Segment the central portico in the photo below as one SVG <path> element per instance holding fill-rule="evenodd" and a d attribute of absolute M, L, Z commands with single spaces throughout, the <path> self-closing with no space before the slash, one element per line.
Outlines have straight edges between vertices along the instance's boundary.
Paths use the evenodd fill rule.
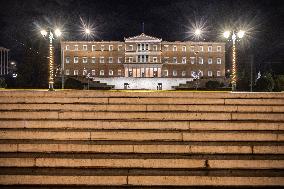
<path fill-rule="evenodd" d="M 125 73 L 125 77 L 139 77 L 144 78 L 161 77 L 162 63 L 161 56 L 162 50 L 161 45 L 162 39 L 146 35 L 143 33 L 133 37 L 125 38 L 125 58 L 124 65 Z"/>

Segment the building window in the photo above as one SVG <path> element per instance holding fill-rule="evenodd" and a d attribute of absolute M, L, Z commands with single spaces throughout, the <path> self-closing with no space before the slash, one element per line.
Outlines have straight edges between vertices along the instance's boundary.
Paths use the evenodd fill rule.
<path fill-rule="evenodd" d="M 157 57 L 153 57 L 153 62 L 157 63 L 155 62 L 157 62 Z"/>
<path fill-rule="evenodd" d="M 78 57 L 74 57 L 74 63 L 78 63 Z"/>
<path fill-rule="evenodd" d="M 169 57 L 164 57 L 164 63 L 168 63 Z"/>
<path fill-rule="evenodd" d="M 74 70 L 74 75 L 78 75 L 78 70 Z"/>
<path fill-rule="evenodd" d="M 199 46 L 200 51 L 203 51 L 203 46 Z"/>
<path fill-rule="evenodd" d="M 208 52 L 212 52 L 212 46 L 208 46 Z"/>
<path fill-rule="evenodd" d="M 217 71 L 217 76 L 221 76 L 221 72 L 219 71 Z"/>
<path fill-rule="evenodd" d="M 173 70 L 173 76 L 177 76 L 177 71 L 175 70 Z"/>
<path fill-rule="evenodd" d="M 113 70 L 109 70 L 109 75 L 113 76 L 111 75 L 113 75 Z"/>
<path fill-rule="evenodd" d="M 128 72 L 128 76 L 131 77 L 133 76 L 133 73 L 131 69 L 129 69 Z"/>
<path fill-rule="evenodd" d="M 118 70 L 118 76 L 121 76 L 121 72 L 122 74 L 121 70 Z"/>
<path fill-rule="evenodd" d="M 100 70 L 100 75 L 103 76 L 104 74 L 104 70 Z"/>
<path fill-rule="evenodd" d="M 163 73 L 164 77 L 168 77 L 168 70 L 164 70 Z"/>
<path fill-rule="evenodd" d="M 186 76 L 186 71 L 182 71 L 182 75 L 183 77 Z"/>
<path fill-rule="evenodd" d="M 65 61 L 66 63 L 70 63 L 70 57 L 66 57 Z"/>
<path fill-rule="evenodd" d="M 133 45 L 129 45 L 129 50 L 132 51 L 133 51 Z"/>
<path fill-rule="evenodd" d="M 194 77 L 195 77 L 195 71 L 191 71 L 191 76 Z"/>
<path fill-rule="evenodd" d="M 83 75 L 87 75 L 87 70 L 84 69 L 83 71 Z"/>
<path fill-rule="evenodd" d="M 123 57 L 118 57 L 118 63 L 122 63 L 122 60 L 121 62 L 122 58 Z"/>
<path fill-rule="evenodd" d="M 192 53 L 195 49 L 195 47 L 194 46 L 190 46 L 190 51 L 192 51 Z"/>
<path fill-rule="evenodd" d="M 92 61 L 90 62 L 95 63 L 96 63 L 96 61 L 95 57 L 92 57 Z"/>
<path fill-rule="evenodd" d="M 212 64 L 212 58 L 208 58 L 208 64 Z"/>
<path fill-rule="evenodd" d="M 157 45 L 153 45 L 153 51 L 157 51 Z"/>
<path fill-rule="evenodd" d="M 95 51 L 95 45 L 92 45 L 92 51 Z"/>
<path fill-rule="evenodd" d="M 109 45 L 109 51 L 113 51 L 113 45 Z"/>
<path fill-rule="evenodd" d="M 83 50 L 86 51 L 87 51 L 87 45 L 83 45 Z"/>
<path fill-rule="evenodd" d="M 221 52 L 221 46 L 217 46 L 217 52 Z"/>
<path fill-rule="evenodd" d="M 70 74 L 69 70 L 65 70 L 65 75 L 69 75 Z"/>
<path fill-rule="evenodd" d="M 104 45 L 101 45 L 101 51 L 104 51 Z"/>
<path fill-rule="evenodd" d="M 104 63 L 104 57 L 100 57 L 100 63 Z"/>
<path fill-rule="evenodd" d="M 83 57 L 83 63 L 87 63 L 87 57 Z"/>
<path fill-rule="evenodd" d="M 78 45 L 74 45 L 74 50 L 77 51 L 78 51 Z"/>
<path fill-rule="evenodd" d="M 182 51 L 185 52 L 186 52 L 186 46 L 182 46 Z"/>
<path fill-rule="evenodd" d="M 146 44 L 146 49 L 148 52 L 149 48 L 149 44 Z"/>
<path fill-rule="evenodd" d="M 118 51 L 121 51 L 122 49 L 122 45 L 118 45 Z"/>
<path fill-rule="evenodd" d="M 212 75 L 212 71 L 208 71 L 208 76 L 211 77 Z"/>
<path fill-rule="evenodd" d="M 109 63 L 113 63 L 113 57 L 109 57 Z"/>
<path fill-rule="evenodd" d="M 129 63 L 132 63 L 133 61 L 133 57 L 129 57 L 128 60 L 129 58 Z"/>
<path fill-rule="evenodd" d="M 173 46 L 173 51 L 177 51 L 177 46 Z"/>
<path fill-rule="evenodd" d="M 66 45 L 65 49 L 68 50 L 70 50 L 70 46 L 68 45 Z"/>
<path fill-rule="evenodd" d="M 203 75 L 203 71 L 200 70 L 199 72 L 199 76 L 202 77 Z"/>
<path fill-rule="evenodd" d="M 186 64 L 186 57 L 182 57 L 182 63 L 185 64 Z"/>
<path fill-rule="evenodd" d="M 92 74 L 94 77 L 95 73 L 95 70 L 92 70 Z"/>
<path fill-rule="evenodd" d="M 173 63 L 177 63 L 177 57 L 173 57 Z"/>
<path fill-rule="evenodd" d="M 164 45 L 164 50 L 167 51 L 169 50 L 168 45 Z"/>
<path fill-rule="evenodd" d="M 203 64 L 203 58 L 201 57 L 199 57 L 199 64 Z"/>
<path fill-rule="evenodd" d="M 145 62 L 149 62 L 148 61 L 149 58 L 147 54 L 145 57 Z"/>
<path fill-rule="evenodd" d="M 221 64 L 221 58 L 217 58 L 217 64 Z"/>
<path fill-rule="evenodd" d="M 192 65 L 193 64 L 195 63 L 195 57 L 190 57 L 190 61 Z"/>

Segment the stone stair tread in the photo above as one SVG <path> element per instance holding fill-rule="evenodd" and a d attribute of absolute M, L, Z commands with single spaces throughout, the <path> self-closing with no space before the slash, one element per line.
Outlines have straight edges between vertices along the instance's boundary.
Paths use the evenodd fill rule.
<path fill-rule="evenodd" d="M 32 120 L 24 119 L 26 120 L 4 119 L 1 120 L 0 128 L 20 128 L 41 129 L 39 128 L 46 129 L 50 128 L 57 129 L 97 129 L 120 130 L 127 129 L 131 130 L 135 129 L 148 130 L 209 130 L 268 130 L 266 131 L 273 130 L 284 130 L 284 122 L 278 122 L 272 121 L 268 122 L 264 121 L 249 121 L 245 120 L 235 121 L 177 121 L 165 121 L 153 120 L 149 121 L 141 120 L 132 121 L 124 120 L 63 120 Z"/>
<path fill-rule="evenodd" d="M 103 159 L 78 159 L 56 158 L 0 158 L 0 167 L 68 167 L 101 168 L 162 168 L 181 169 L 179 168 L 188 169 L 203 169 L 207 168 L 216 169 L 284 169 L 284 160 L 217 160 L 195 159 L 142 159 L 134 158 L 136 159 L 125 159 L 127 158 L 119 159 L 111 159 L 107 158 Z"/>
<path fill-rule="evenodd" d="M 221 187 L 243 186 L 256 187 L 284 186 L 284 93 L 209 92 L 131 92 L 103 91 L 78 91 L 74 90 L 49 92 L 28 90 L 24 91 L 0 91 L 0 187 L 64 187 L 128 187 L 147 187 L 154 186 L 175 188 L 179 186 L 192 187 L 196 186 Z"/>
<path fill-rule="evenodd" d="M 86 144 L 0 144 L 0 152 L 42 152 L 49 153 L 47 152 L 70 153 L 137 153 L 135 154 L 144 153 L 155 153 L 178 154 L 284 154 L 284 146 L 278 146 L 280 145 L 273 146 L 257 145 L 253 146 L 249 145 L 245 146 L 231 145 L 216 146 L 212 145 L 208 146 L 192 145 L 148 145 L 132 145 L 128 144 L 122 145 L 106 145 L 100 144 L 96 145 Z"/>

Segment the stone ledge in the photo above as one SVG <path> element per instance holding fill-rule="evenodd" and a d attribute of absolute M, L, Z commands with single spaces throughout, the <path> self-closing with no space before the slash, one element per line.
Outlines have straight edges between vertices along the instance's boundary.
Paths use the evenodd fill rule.
<path fill-rule="evenodd" d="M 154 186 L 161 185 L 184 186 L 241 186 L 282 186 L 284 185 L 284 181 L 283 177 L 221 177 L 199 176 L 128 176 L 128 184 L 133 185 L 137 185 L 141 186 L 145 185 Z"/>
<path fill-rule="evenodd" d="M 59 97 L 63 98 L 70 97 L 83 97 L 81 96 L 88 97 L 107 97 L 105 96 L 112 97 L 171 97 L 174 95 L 175 97 L 184 98 L 184 97 L 191 98 L 195 97 L 196 98 L 284 98 L 284 92 L 252 92 L 254 93 L 248 92 L 213 92 L 207 91 L 209 92 L 175 91 L 169 91 L 171 92 L 163 91 L 137 92 L 131 91 L 133 92 L 122 91 L 124 90 L 118 91 L 100 91 L 96 90 L 94 91 L 90 90 L 86 91 L 74 90 L 55 91 L 51 92 L 46 90 L 40 90 L 42 91 L 36 90 L 0 90 L 0 97 L 8 97 L 12 96 L 23 97 Z"/>
<path fill-rule="evenodd" d="M 127 176 L 49 176 L 45 175 L 41 176 L 35 175 L 37 176 L 25 175 L 0 175 L 0 184 L 5 185 L 15 185 L 19 184 L 24 185 L 126 185 L 127 183 Z"/>
<path fill-rule="evenodd" d="M 284 160 L 219 160 L 191 159 L 78 159 L 56 158 L 0 158 L 0 166 L 3 167 L 61 167 L 80 168 L 80 167 L 87 168 L 170 168 L 174 169 L 179 168 L 189 169 L 196 168 L 201 169 L 205 168 L 210 169 L 284 169 Z M 209 165 L 207 168 L 205 164 Z"/>
<path fill-rule="evenodd" d="M 250 121 L 133 121 L 103 120 L 5 120 L 1 120 L 0 128 L 4 129 L 9 128 L 15 128 L 22 129 L 24 128 L 33 129 L 41 128 L 50 129 L 108 129 L 115 130 L 126 129 L 130 130 L 137 129 L 145 130 L 149 129 L 158 130 L 215 130 L 236 130 L 234 131 L 243 130 L 267 130 L 284 131 L 284 122 L 264 122 L 258 121 L 254 122 Z"/>
<path fill-rule="evenodd" d="M 45 140 L 93 140 L 97 141 L 104 140 L 114 141 L 112 140 L 131 141 L 200 141 L 204 142 L 211 141 L 284 141 L 284 134 L 272 133 L 269 132 L 265 133 L 257 133 L 247 132 L 237 133 L 232 131 L 216 132 L 204 132 L 198 133 L 194 132 L 172 131 L 174 132 L 166 131 L 161 132 L 149 131 L 114 131 L 116 130 L 110 131 L 58 131 L 30 131 L 20 130 L 16 131 L 12 130 L 2 130 L 0 133 L 0 139 L 12 139 Z"/>
<path fill-rule="evenodd" d="M 187 105 L 177 104 L 161 105 L 157 104 L 153 105 L 140 105 L 138 106 L 135 104 L 77 104 L 70 103 L 64 104 L 42 103 L 17 104 L 10 103 L 6 103 L 4 104 L 0 104 L 0 110 L 5 110 L 16 111 L 23 110 L 21 111 L 39 110 L 44 111 L 42 110 L 63 111 L 74 111 L 99 112 L 103 111 L 114 112 L 166 112 L 170 111 L 175 112 L 239 112 L 258 113 L 256 112 L 263 113 L 271 113 L 284 112 L 284 106 L 276 105 Z"/>

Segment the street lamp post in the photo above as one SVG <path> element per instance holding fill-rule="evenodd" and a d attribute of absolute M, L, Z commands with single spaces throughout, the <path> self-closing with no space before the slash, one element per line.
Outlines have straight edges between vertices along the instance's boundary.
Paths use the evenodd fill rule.
<path fill-rule="evenodd" d="M 64 49 L 62 49 L 61 42 L 60 42 L 61 56 L 61 73 L 62 85 L 61 86 L 63 90 L 64 88 L 64 73 L 65 75 L 64 70 Z"/>
<path fill-rule="evenodd" d="M 231 77 L 232 91 L 236 91 L 237 81 L 237 73 L 236 62 L 236 42 L 237 38 L 242 39 L 245 33 L 245 32 L 241 30 L 240 31 L 236 33 L 235 31 L 229 32 L 231 31 L 226 31 L 223 33 L 224 37 L 228 39 L 228 38 L 232 37 L 231 38 L 233 44 L 232 49 L 232 73 Z"/>
<path fill-rule="evenodd" d="M 53 43 L 54 35 L 52 31 L 50 29 L 49 32 L 45 31 L 47 30 L 42 30 L 41 33 L 43 37 L 46 37 L 48 33 L 48 35 L 49 41 L 49 77 L 48 81 L 49 85 L 49 91 L 53 91 L 54 89 L 54 62 Z M 58 29 L 57 28 L 54 32 L 57 37 L 59 37 L 61 35 L 61 31 Z"/>

